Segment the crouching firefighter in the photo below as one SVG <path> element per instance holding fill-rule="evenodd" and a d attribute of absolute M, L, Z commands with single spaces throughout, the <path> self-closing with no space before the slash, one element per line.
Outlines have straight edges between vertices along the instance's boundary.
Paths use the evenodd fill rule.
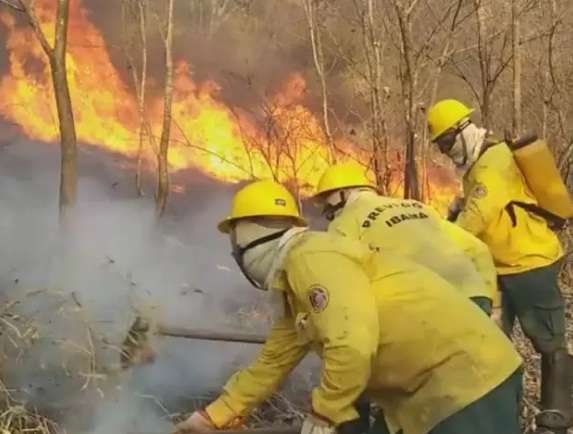
<path fill-rule="evenodd" d="M 229 234 L 234 258 L 247 279 L 257 288 L 272 291 L 285 304 L 282 313 L 275 320 L 266 342 L 256 360 L 229 379 L 218 398 L 177 426 L 176 433 L 200 432 L 232 426 L 273 393 L 285 378 L 310 350 L 316 351 L 322 360 L 320 383 L 312 392 L 312 410 L 303 423 L 302 434 L 347 434 L 358 414 L 355 408 L 356 399 L 364 394 L 381 408 L 394 431 L 406 434 L 443 434 L 457 432 L 468 434 L 516 434 L 520 432 L 518 420 L 521 380 L 521 359 L 504 333 L 478 308 L 438 275 L 392 252 L 373 252 L 365 245 L 352 239 L 307 229 L 292 195 L 281 185 L 271 181 L 256 181 L 239 190 L 234 197 L 230 215 L 219 224 L 219 231 Z"/>
<path fill-rule="evenodd" d="M 499 307 L 500 299 L 497 289 L 497 279 L 493 259 L 487 246 L 473 235 L 443 218 L 432 208 L 418 201 L 393 198 L 379 195 L 374 184 L 368 179 L 365 168 L 354 162 L 346 162 L 333 165 L 321 176 L 314 198 L 316 202 L 323 210 L 323 216 L 330 221 L 327 231 L 359 240 L 374 249 L 382 247 L 390 251 L 394 251 L 434 271 L 482 308 L 486 313 L 491 314 L 493 300 Z"/>
<path fill-rule="evenodd" d="M 529 140 L 517 145 L 489 137 L 486 130 L 470 122 L 472 110 L 456 100 L 442 100 L 428 110 L 428 121 L 432 141 L 437 144 L 441 152 L 447 154 L 463 176 L 464 199 L 455 221 L 463 228 L 477 236 L 489 246 L 496 264 L 502 296 L 503 323 L 507 334 L 511 333 L 515 317 L 519 319 L 522 329 L 542 358 L 541 381 L 541 411 L 536 418 L 537 432 L 565 434 L 568 427 L 573 426 L 573 403 L 572 399 L 573 363 L 566 346 L 564 305 L 558 284 L 558 275 L 563 254 L 559 239 L 550 226 L 562 222 L 573 215 L 573 205 L 555 166 L 552 156 L 545 143 L 539 140 Z"/>

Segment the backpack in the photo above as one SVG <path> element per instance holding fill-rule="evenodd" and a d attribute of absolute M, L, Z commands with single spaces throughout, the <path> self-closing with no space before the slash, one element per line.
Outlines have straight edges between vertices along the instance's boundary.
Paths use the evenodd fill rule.
<path fill-rule="evenodd" d="M 512 151 L 515 160 L 530 190 L 539 204 L 512 201 L 506 205 L 506 209 L 515 227 L 516 224 L 515 205 L 546 220 L 551 229 L 556 230 L 562 229 L 573 215 L 573 202 L 565 184 L 562 179 L 553 155 L 547 144 L 546 140 L 540 139 L 535 134 L 514 140 L 506 137 L 506 143 Z"/>

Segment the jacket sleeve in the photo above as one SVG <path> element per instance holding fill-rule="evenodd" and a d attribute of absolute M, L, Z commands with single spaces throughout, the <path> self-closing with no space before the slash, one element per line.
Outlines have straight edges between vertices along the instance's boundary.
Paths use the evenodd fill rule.
<path fill-rule="evenodd" d="M 301 304 L 310 316 L 310 322 L 316 340 L 321 346 L 321 353 L 323 361 L 320 384 L 312 392 L 312 401 L 313 411 L 337 425 L 359 417 L 353 405 L 366 387 L 370 378 L 372 361 L 377 351 L 379 332 L 378 314 L 376 301 L 370 287 L 370 281 L 359 264 L 339 253 L 321 251 L 304 255 L 293 260 L 288 273 L 289 282 Z"/>
<path fill-rule="evenodd" d="M 218 428 L 223 428 L 237 418 L 247 415 L 250 411 L 267 398 L 276 390 L 284 379 L 308 352 L 307 345 L 299 343 L 292 318 L 286 317 L 275 323 L 257 359 L 246 368 L 234 374 L 224 387 L 221 395 L 212 403 L 206 409 L 207 414 Z"/>
<path fill-rule="evenodd" d="M 476 236 L 479 237 L 485 229 L 493 223 L 498 220 L 509 200 L 504 180 L 499 177 L 492 170 L 491 172 L 486 169 L 479 169 L 483 172 L 477 176 L 472 184 L 467 187 L 467 191 L 464 191 L 465 197 L 464 207 L 457 219 L 456 223 L 464 229 Z"/>
<path fill-rule="evenodd" d="M 450 237 L 464 252 L 472 261 L 476 269 L 482 277 L 488 288 L 490 297 L 492 299 L 494 307 L 498 307 L 500 303 L 500 297 L 497 282 L 497 274 L 493 258 L 489 250 L 488 246 L 476 237 L 459 226 L 441 218 L 442 225 L 444 229 Z"/>

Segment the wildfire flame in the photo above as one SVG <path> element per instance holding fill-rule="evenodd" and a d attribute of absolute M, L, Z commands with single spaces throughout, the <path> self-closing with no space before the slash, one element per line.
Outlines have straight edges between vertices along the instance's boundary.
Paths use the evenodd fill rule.
<path fill-rule="evenodd" d="M 291 74 L 278 92 L 267 101 L 263 125 L 243 110 L 230 108 L 217 98 L 221 88 L 215 81 L 195 82 L 191 77 L 189 65 L 180 60 L 175 67 L 172 135 L 169 153 L 169 165 L 173 169 L 195 168 L 221 181 L 232 182 L 259 177 L 271 177 L 291 184 L 302 194 L 309 193 L 323 171 L 328 167 L 331 152 L 318 119 L 303 103 L 306 86 L 303 76 L 297 73 Z M 138 151 L 138 115 L 137 102 L 112 63 L 104 38 L 92 23 L 80 0 L 71 0 L 67 59 L 68 77 L 79 141 L 133 157 Z M 49 68 L 46 58 L 31 28 L 18 26 L 13 16 L 5 11 L 0 14 L 0 22 L 8 31 L 6 46 L 9 57 L 9 72 L 0 81 L 0 114 L 8 120 L 20 125 L 27 137 L 51 143 L 58 140 L 57 119 Z M 155 163 L 156 147 L 153 138 L 159 136 L 163 106 L 162 98 L 147 101 L 146 115 L 153 135 L 144 148 L 143 159 L 149 166 Z M 34 9 L 48 41 L 53 41 L 55 9 L 49 0 L 38 0 Z M 368 157 L 350 144 L 338 141 L 337 149 L 352 154 L 357 160 L 368 161 Z"/>

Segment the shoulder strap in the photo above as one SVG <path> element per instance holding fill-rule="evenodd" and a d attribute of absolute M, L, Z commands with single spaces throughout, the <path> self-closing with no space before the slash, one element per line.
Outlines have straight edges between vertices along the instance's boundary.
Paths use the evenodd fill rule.
<path fill-rule="evenodd" d="M 495 146 L 505 142 L 494 137 L 490 137 L 485 139 L 479 154 L 478 159 L 482 157 L 486 152 Z"/>
<path fill-rule="evenodd" d="M 515 140 L 513 140 L 509 132 L 506 131 L 505 136 L 505 141 L 512 151 L 514 151 L 526 146 L 538 140 L 537 134 L 532 133 L 519 138 Z"/>
<path fill-rule="evenodd" d="M 512 225 L 516 226 L 516 216 L 514 206 L 517 206 L 532 214 L 539 216 L 547 221 L 551 229 L 556 230 L 561 230 L 567 222 L 567 220 L 535 204 L 518 201 L 511 201 L 506 205 L 506 209 L 512 221 Z M 512 151 L 512 152 L 524 147 L 538 140 L 538 136 L 535 134 L 529 134 L 520 138 L 513 140 L 508 132 L 505 133 L 505 141 Z"/>
<path fill-rule="evenodd" d="M 511 201 L 506 205 L 505 209 L 509 216 L 512 222 L 512 226 L 515 227 L 517 223 L 517 220 L 514 208 L 514 206 L 518 206 L 528 212 L 543 218 L 547 221 L 551 229 L 556 230 L 560 230 L 564 227 L 567 222 L 567 220 L 535 204 L 518 201 Z"/>

